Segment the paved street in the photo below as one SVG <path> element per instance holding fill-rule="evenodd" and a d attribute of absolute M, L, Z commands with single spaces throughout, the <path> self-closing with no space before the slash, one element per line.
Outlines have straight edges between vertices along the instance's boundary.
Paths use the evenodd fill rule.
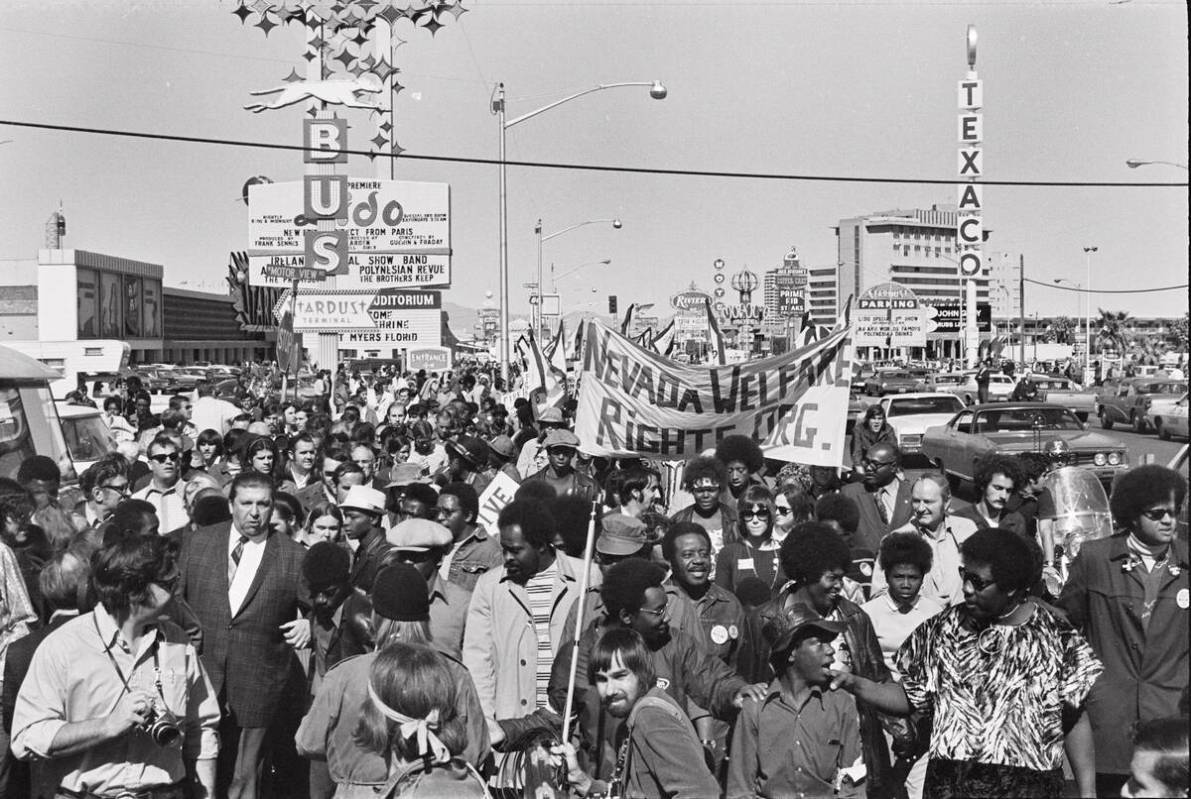
<path fill-rule="evenodd" d="M 1102 432 L 1119 439 L 1124 442 L 1127 448 L 1131 465 L 1141 464 L 1144 455 L 1153 455 L 1155 463 L 1164 465 L 1173 458 L 1187 441 L 1183 439 L 1174 439 L 1170 441 L 1161 441 L 1153 432 L 1139 435 L 1129 430 L 1116 427 L 1111 431 L 1103 431 L 1094 419 L 1089 429 Z"/>

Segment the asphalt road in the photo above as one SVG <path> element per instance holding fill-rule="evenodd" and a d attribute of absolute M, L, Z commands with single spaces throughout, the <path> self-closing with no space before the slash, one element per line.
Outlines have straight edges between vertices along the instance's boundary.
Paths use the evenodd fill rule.
<path fill-rule="evenodd" d="M 1128 452 L 1130 465 L 1142 464 L 1144 456 L 1153 456 L 1153 462 L 1165 466 L 1179 451 L 1188 442 L 1184 439 L 1173 439 L 1169 441 L 1162 441 L 1154 433 L 1138 434 L 1115 425 L 1112 431 L 1102 431 L 1098 422 L 1093 419 L 1089 429 L 1121 440 L 1125 444 Z M 1183 473 L 1186 474 L 1186 466 Z"/>

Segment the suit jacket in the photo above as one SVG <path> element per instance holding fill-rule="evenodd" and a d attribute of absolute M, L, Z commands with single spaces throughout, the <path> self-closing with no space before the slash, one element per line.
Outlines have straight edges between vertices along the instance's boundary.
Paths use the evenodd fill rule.
<path fill-rule="evenodd" d="M 202 660 L 221 703 L 232 711 L 239 727 L 266 727 L 271 723 L 284 692 L 295 655 L 279 626 L 303 616 L 309 608 L 308 595 L 300 567 L 306 550 L 286 536 L 270 534 L 259 567 L 241 608 L 233 616 L 228 598 L 227 549 L 231 526 L 230 521 L 198 529 L 186 536 L 180 557 L 180 594 L 195 611 L 203 630 Z"/>
<path fill-rule="evenodd" d="M 352 586 L 366 592 L 370 591 L 374 580 L 380 568 L 383 558 L 392 547 L 389 543 L 383 530 L 378 527 L 373 527 L 361 541 L 358 549 L 353 553 L 351 566 L 349 574 L 349 581 Z"/>
<path fill-rule="evenodd" d="M 908 523 L 912 517 L 911 494 L 911 482 L 903 477 L 897 491 L 893 513 L 889 522 L 882 521 L 874 495 L 869 492 L 863 483 L 851 483 L 843 487 L 840 492 L 857 503 L 860 513 L 860 522 L 852 544 L 853 548 L 867 549 L 873 552 L 879 551 L 880 541 L 888 533 Z"/>
<path fill-rule="evenodd" d="M 1016 511 L 1004 512 L 998 522 L 998 528 L 1009 530 L 1023 536 L 1027 536 L 1027 525 L 1024 517 Z M 980 513 L 975 504 L 970 504 L 965 507 L 960 507 L 952 511 L 952 516 L 972 521 L 978 529 L 989 527 L 988 522 Z"/>

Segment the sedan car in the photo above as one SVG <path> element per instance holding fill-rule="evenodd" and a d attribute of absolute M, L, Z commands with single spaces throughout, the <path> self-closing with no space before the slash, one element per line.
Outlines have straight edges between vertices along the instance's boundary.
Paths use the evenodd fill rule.
<path fill-rule="evenodd" d="M 1154 400 L 1146 414 L 1146 421 L 1156 432 L 1161 439 L 1168 440 L 1173 436 L 1188 438 L 1188 393 L 1184 392 L 1175 402 L 1161 402 Z"/>
<path fill-rule="evenodd" d="M 923 436 L 927 428 L 944 424 L 964 409 L 963 403 L 953 394 L 939 392 L 931 393 L 921 392 L 885 397 L 879 403 L 897 435 L 899 449 L 904 453 L 921 451 Z"/>
<path fill-rule="evenodd" d="M 1080 385 L 1065 377 L 1052 375 L 1035 374 L 1028 377 L 1038 390 L 1038 400 L 1062 405 L 1071 409 L 1084 422 L 1091 416 L 1095 415 L 1096 395 L 1093 391 L 1083 389 Z"/>
<path fill-rule="evenodd" d="M 872 396 L 884 396 L 888 394 L 901 394 L 925 390 L 926 386 L 924 380 L 905 370 L 884 370 L 878 372 L 866 381 L 863 389 L 865 394 Z"/>
<path fill-rule="evenodd" d="M 1128 457 L 1124 443 L 1101 433 L 1089 432 L 1070 409 L 1050 403 L 991 403 L 968 408 L 957 414 L 945 424 L 926 429 L 922 442 L 922 454 L 941 460 L 948 475 L 969 482 L 974 476 L 976 462 L 992 454 L 1013 454 L 1030 451 L 1043 452 L 1048 443 L 1057 439 L 1066 442 L 1073 457 L 1073 464 L 1092 470 L 1103 481 L 1110 481 L 1114 475 L 1128 467 Z"/>

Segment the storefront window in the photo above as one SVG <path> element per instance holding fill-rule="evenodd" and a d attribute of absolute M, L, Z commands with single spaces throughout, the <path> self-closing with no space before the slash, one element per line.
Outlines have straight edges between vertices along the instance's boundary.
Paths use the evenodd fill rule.
<path fill-rule="evenodd" d="M 77 311 L 78 329 L 77 333 L 79 338 L 96 338 L 98 334 L 97 274 L 92 270 L 79 268 L 77 272 Z"/>
<path fill-rule="evenodd" d="M 123 278 L 124 290 L 124 333 L 126 338 L 140 338 L 142 334 L 142 282 L 140 277 L 125 274 Z"/>
<path fill-rule="evenodd" d="M 122 281 L 119 275 L 102 272 L 99 275 L 99 324 L 100 338 L 123 339 L 123 312 L 124 302 Z"/>
<path fill-rule="evenodd" d="M 161 282 L 157 280 L 145 279 L 143 283 L 143 337 L 148 338 L 156 338 L 162 336 L 161 317 Z"/>

